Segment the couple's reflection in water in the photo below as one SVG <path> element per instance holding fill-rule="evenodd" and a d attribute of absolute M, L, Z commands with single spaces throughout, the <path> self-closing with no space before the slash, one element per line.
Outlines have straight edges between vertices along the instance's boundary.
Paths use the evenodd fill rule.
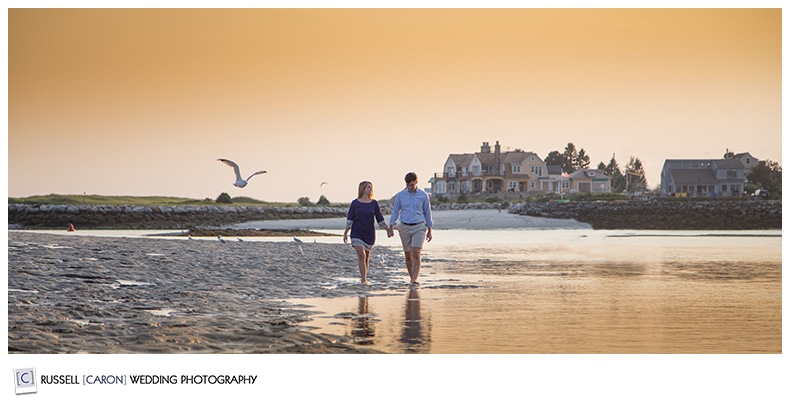
<path fill-rule="evenodd" d="M 430 346 L 430 324 L 423 317 L 421 311 L 419 289 L 410 287 L 404 307 L 404 315 L 399 336 L 395 336 L 398 342 L 398 353 L 428 353 Z M 353 319 L 351 334 L 356 345 L 374 345 L 376 336 L 375 317 L 369 310 L 369 296 L 358 296 L 358 315 Z M 380 342 L 386 344 L 389 342 Z"/>
<path fill-rule="evenodd" d="M 369 307 L 368 296 L 359 296 L 358 305 L 358 316 L 355 317 L 352 322 L 352 329 L 351 334 L 356 345 L 371 345 L 374 343 L 374 339 L 376 332 L 372 316 L 369 312 Z"/>
<path fill-rule="evenodd" d="M 407 296 L 407 300 L 405 304 L 405 314 L 400 341 L 400 347 L 403 353 L 425 353 L 429 352 L 430 344 L 430 322 L 423 319 L 421 311 L 421 305 L 419 289 L 415 287 L 411 287 Z"/>

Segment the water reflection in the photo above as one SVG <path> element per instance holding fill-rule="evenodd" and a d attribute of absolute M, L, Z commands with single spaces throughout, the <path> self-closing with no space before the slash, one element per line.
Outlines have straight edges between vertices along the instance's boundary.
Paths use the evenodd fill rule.
<path fill-rule="evenodd" d="M 351 334 L 356 344 L 361 345 L 370 345 L 374 344 L 374 338 L 376 334 L 374 325 L 369 312 L 369 305 L 368 296 L 359 296 L 358 301 L 358 316 L 355 316 L 352 320 L 352 327 Z"/>
<path fill-rule="evenodd" d="M 403 353 L 418 353 L 430 351 L 430 322 L 422 318 L 420 302 L 420 297 L 418 288 L 410 288 L 405 305 L 405 315 L 400 340 Z"/>

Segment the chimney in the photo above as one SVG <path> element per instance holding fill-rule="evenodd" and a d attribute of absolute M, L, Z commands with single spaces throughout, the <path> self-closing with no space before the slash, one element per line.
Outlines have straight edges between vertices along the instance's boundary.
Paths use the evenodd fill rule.
<path fill-rule="evenodd" d="M 490 153 L 491 151 L 491 149 L 488 142 L 483 142 L 482 146 L 481 147 L 481 153 Z"/>
<path fill-rule="evenodd" d="M 498 155 L 499 155 L 501 150 L 500 147 L 499 141 L 496 141 L 495 146 L 495 154 Z"/>

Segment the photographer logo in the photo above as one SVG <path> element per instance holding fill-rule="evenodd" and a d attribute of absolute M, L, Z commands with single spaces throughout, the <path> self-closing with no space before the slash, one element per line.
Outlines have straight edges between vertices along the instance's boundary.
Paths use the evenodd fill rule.
<path fill-rule="evenodd" d="M 15 390 L 16 394 L 20 394 L 33 393 L 37 392 L 36 381 L 36 373 L 35 368 L 23 368 L 21 369 L 14 369 L 14 379 Z"/>

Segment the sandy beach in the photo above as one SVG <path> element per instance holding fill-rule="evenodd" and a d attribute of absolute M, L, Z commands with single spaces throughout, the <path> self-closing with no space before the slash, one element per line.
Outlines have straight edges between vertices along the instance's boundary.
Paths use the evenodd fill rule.
<path fill-rule="evenodd" d="M 485 209 L 471 209 L 469 210 L 436 210 L 432 212 L 435 230 L 456 229 L 467 229 L 480 230 L 526 228 L 561 229 L 592 229 L 590 225 L 571 219 L 558 219 L 535 217 L 507 213 L 507 210 Z M 305 219 L 283 220 L 260 221 L 241 223 L 228 227 L 236 229 L 298 229 L 323 230 L 342 230 L 345 224 L 345 218 L 325 218 L 321 219 Z M 390 216 L 385 215 L 388 221 Z"/>
<path fill-rule="evenodd" d="M 284 299 L 349 296 L 406 291 L 408 279 L 399 249 L 377 246 L 371 261 L 371 285 L 360 285 L 355 255 L 350 246 L 320 241 L 321 237 L 304 238 L 304 245 L 293 242 L 242 241 L 227 236 L 225 244 L 214 238 L 176 239 L 136 237 L 99 237 L 68 233 L 8 231 L 9 301 L 8 347 L 10 353 L 333 353 L 370 352 L 337 336 L 311 333 L 308 321 L 309 307 L 295 307 Z M 436 229 L 459 228 L 514 228 L 519 227 L 588 228 L 583 224 L 570 220 L 543 219 L 509 214 L 495 210 L 435 211 Z M 345 218 L 252 222 L 229 226 L 236 229 L 287 229 L 336 230 L 344 228 Z"/>
<path fill-rule="evenodd" d="M 341 338 L 310 333 L 302 323 L 307 320 L 308 308 L 291 306 L 281 299 L 300 297 L 331 297 L 369 293 L 390 289 L 407 288 L 406 278 L 397 267 L 394 252 L 378 246 L 375 253 L 384 255 L 390 266 L 372 262 L 371 271 L 377 280 L 369 286 L 359 285 L 355 256 L 350 247 L 340 244 L 304 243 L 299 251 L 296 243 L 220 241 L 207 239 L 182 240 L 44 234 L 9 231 L 8 351 L 12 353 L 338 353 L 366 351 L 344 343 Z"/>

